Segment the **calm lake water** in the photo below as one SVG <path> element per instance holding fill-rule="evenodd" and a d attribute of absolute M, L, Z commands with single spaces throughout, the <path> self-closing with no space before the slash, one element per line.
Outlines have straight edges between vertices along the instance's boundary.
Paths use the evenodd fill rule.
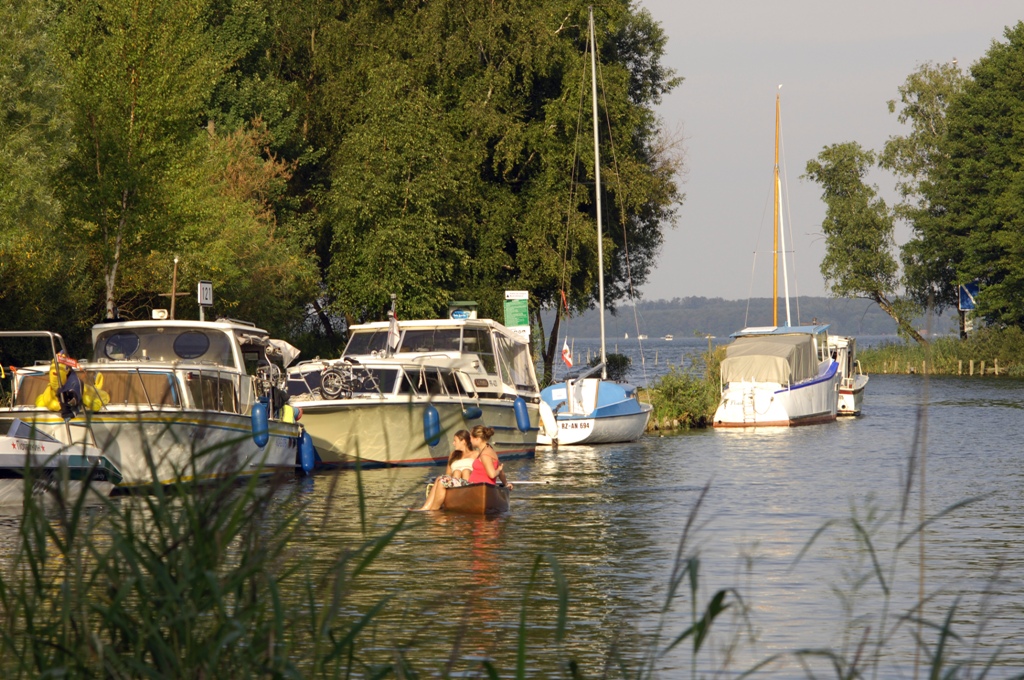
<path fill-rule="evenodd" d="M 987 677 L 1007 678 L 1024 667 L 1024 381 L 1001 378 L 932 378 L 872 375 L 862 417 L 805 428 L 695 432 L 645 437 L 635 444 L 538 450 L 535 458 L 507 462 L 508 477 L 518 481 L 509 515 L 491 519 L 442 513 L 406 514 L 405 507 L 422 502 L 424 484 L 439 468 L 380 469 L 361 472 L 364 523 L 355 471 L 333 471 L 289 482 L 281 493 L 297 493 L 306 503 L 307 528 L 291 555 L 312 578 L 326 573 L 340 556 L 403 521 L 408 523 L 353 585 L 346 612 L 357 618 L 385 595 L 393 599 L 363 638 L 365 646 L 405 649 L 417 670 L 440 677 L 452 659 L 452 677 L 482 677 L 480 657 L 492 658 L 502 677 L 513 677 L 521 610 L 526 596 L 529 677 L 559 676 L 566 658 L 576 659 L 585 677 L 601 676 L 613 653 L 633 671 L 648 661 L 658 678 L 732 676 L 780 654 L 763 671 L 767 677 L 805 677 L 793 651 L 822 648 L 852 658 L 867 629 L 871 644 L 884 629 L 878 678 L 913 678 L 915 624 L 900 621 L 917 601 L 921 562 L 918 541 L 911 541 L 894 557 L 894 545 L 920 520 L 919 465 L 902 527 L 900 510 L 919 422 L 926 425 L 924 514 L 933 518 L 958 501 L 977 499 L 929 524 L 924 537 L 924 619 L 940 624 L 955 605 L 952 624 L 960 640 L 950 643 L 951 658 L 976 669 L 1001 648 L 999 665 Z M 689 581 L 684 581 L 667 608 L 666 598 L 684 532 L 683 558 L 700 556 L 696 606 L 698 617 L 717 590 L 728 589 L 729 609 L 718 618 L 695 661 L 690 640 L 661 653 L 693 620 Z M 703 339 L 662 342 L 645 362 L 649 380 L 707 346 Z M 557 642 L 558 594 L 550 561 L 556 564 L 569 592 L 565 641 Z M 803 661 L 821 677 L 837 676 L 820 656 Z M 14 520 L 1 534 L 0 541 L 13 541 Z M 924 640 L 934 647 L 937 632 L 925 627 Z M 294 603 L 304 602 L 305 592 L 284 592 Z M 878 573 L 892 597 L 888 609 Z M 875 562 L 860 536 L 870 537 Z"/>
<path fill-rule="evenodd" d="M 858 542 L 851 518 L 870 536 L 881 573 L 892 595 L 880 677 L 912 677 L 914 625 L 896 625 L 917 599 L 920 558 L 917 540 L 903 547 L 892 570 L 894 543 L 920 520 L 917 477 L 902 530 L 898 518 L 921 404 L 926 404 L 925 514 L 932 517 L 959 500 L 979 499 L 929 524 L 925 537 L 924 588 L 929 597 L 924 618 L 940 623 L 956 602 L 953 626 L 962 639 L 951 651 L 957 661 L 980 663 L 1002 645 L 1002 663 L 990 677 L 1006 677 L 1024 668 L 1024 406 L 1024 382 L 1014 380 L 872 375 L 863 416 L 826 425 L 751 431 L 705 431 L 644 438 L 635 444 L 539 451 L 535 458 L 507 463 L 509 478 L 531 482 L 515 488 L 510 515 L 491 519 L 435 513 L 417 514 L 360 582 L 353 599 L 354 613 L 389 593 L 395 598 L 376 631 L 381 644 L 410 644 L 413 658 L 439 673 L 460 638 L 455 669 L 479 669 L 474 657 L 488 656 L 507 672 L 514 668 L 520 610 L 538 554 L 554 557 L 569 587 L 568 623 L 564 645 L 556 644 L 557 603 L 552 571 L 543 563 L 528 602 L 531 675 L 550 676 L 567 655 L 577 660 L 588 677 L 600 674 L 613 648 L 634 665 L 661 648 L 692 623 L 688 581 L 661 617 L 676 555 L 690 515 L 704 488 L 708 488 L 684 548 L 684 556 L 700 554 L 699 613 L 716 590 L 731 588 L 743 599 L 745 617 L 737 603 L 717 620 L 695 664 L 699 675 L 745 670 L 773 655 L 804 649 L 830 649 L 852 658 L 866 627 L 877 637 L 885 602 L 869 552 Z M 295 550 L 312 571 L 325 568 L 342 551 L 402 520 L 405 507 L 422 499 L 423 483 L 438 469 L 398 469 L 362 473 L 369 532 L 360 530 L 355 473 L 343 470 L 296 482 L 308 497 L 313 530 Z M 692 672 L 689 641 L 652 662 L 661 677 L 675 677 Z M 767 667 L 775 677 L 803 676 L 796 658 L 785 656 Z M 834 522 L 795 565 L 802 549 L 827 522 Z M 830 676 L 825 660 L 807 663 Z M 925 629 L 925 639 L 934 645 L 935 631 Z"/>

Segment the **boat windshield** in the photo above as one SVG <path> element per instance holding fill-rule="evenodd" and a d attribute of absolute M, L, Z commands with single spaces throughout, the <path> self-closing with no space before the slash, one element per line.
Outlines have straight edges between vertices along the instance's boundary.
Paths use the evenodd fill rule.
<path fill-rule="evenodd" d="M 496 373 L 496 365 L 494 355 L 494 351 L 489 330 L 483 329 L 466 328 L 463 337 L 462 351 L 465 353 L 471 353 L 478 356 L 486 373 L 492 374 Z"/>
<path fill-rule="evenodd" d="M 456 352 L 460 351 L 461 329 L 457 328 L 426 328 L 424 329 L 406 329 L 402 341 L 399 351 L 404 352 L 426 353 L 433 352 Z"/>
<path fill-rule="evenodd" d="M 191 329 L 182 329 L 154 326 L 145 328 L 115 329 L 99 334 L 94 349 L 94 361 L 119 361 L 147 359 L 157 361 L 169 361 L 188 360 L 225 366 L 234 366 L 231 343 L 228 335 L 222 332 Z"/>
<path fill-rule="evenodd" d="M 537 387 L 530 363 L 529 349 L 527 345 L 516 342 L 510 338 L 495 335 L 495 351 L 501 370 L 501 378 L 504 382 L 514 385 L 519 391 L 536 391 Z"/>
<path fill-rule="evenodd" d="M 369 330 L 353 331 L 345 349 L 342 355 L 368 355 L 374 352 L 382 353 L 386 350 L 387 337 L 388 333 L 386 328 L 377 330 Z"/>

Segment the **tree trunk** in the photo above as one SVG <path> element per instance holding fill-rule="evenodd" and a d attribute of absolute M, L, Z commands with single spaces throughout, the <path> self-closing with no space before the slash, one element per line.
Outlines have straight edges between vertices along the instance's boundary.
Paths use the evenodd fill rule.
<path fill-rule="evenodd" d="M 908 320 L 900 318 L 896 313 L 891 304 L 885 297 L 880 294 L 875 294 L 871 297 L 881 309 L 891 317 L 906 334 L 922 345 L 928 346 L 929 342 L 916 331 Z"/>
<path fill-rule="evenodd" d="M 320 304 L 319 301 L 314 299 L 313 304 L 314 309 L 325 331 L 326 337 L 334 339 L 334 331 L 330 319 Z"/>
<path fill-rule="evenodd" d="M 561 315 L 557 310 L 550 334 L 545 339 L 543 333 L 543 327 L 540 321 L 540 316 L 541 312 L 539 308 L 536 312 L 537 316 L 537 325 L 541 330 L 542 344 L 546 339 L 546 347 L 542 353 L 543 365 L 543 372 L 540 382 L 542 387 L 548 385 L 552 382 L 553 376 L 553 366 L 555 355 L 557 351 L 557 340 L 560 328 Z"/>

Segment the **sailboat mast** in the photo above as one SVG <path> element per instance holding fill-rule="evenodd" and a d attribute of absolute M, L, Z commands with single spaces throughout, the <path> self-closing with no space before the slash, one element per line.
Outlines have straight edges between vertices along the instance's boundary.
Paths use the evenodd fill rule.
<path fill-rule="evenodd" d="M 774 174 L 774 209 L 773 232 L 773 326 L 778 326 L 778 273 L 780 197 L 779 164 L 779 140 L 780 118 L 780 96 L 777 92 L 776 107 L 775 133 Z"/>
<path fill-rule="evenodd" d="M 600 332 L 601 340 L 600 360 L 602 364 L 601 375 L 602 379 L 607 379 L 606 359 L 604 301 L 603 250 L 602 215 L 599 143 L 599 129 L 596 66 L 596 44 L 592 5 L 589 9 L 589 21 L 592 75 L 592 95 L 595 177 L 596 210 L 597 222 L 597 251 L 598 267 Z"/>

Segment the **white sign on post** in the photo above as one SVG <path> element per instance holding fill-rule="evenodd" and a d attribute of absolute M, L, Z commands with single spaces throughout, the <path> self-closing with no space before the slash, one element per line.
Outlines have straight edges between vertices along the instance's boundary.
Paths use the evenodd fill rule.
<path fill-rule="evenodd" d="M 199 281 L 198 286 L 198 300 L 200 315 L 200 321 L 205 321 L 205 308 L 213 305 L 213 287 L 211 281 Z"/>
<path fill-rule="evenodd" d="M 213 287 L 211 281 L 200 281 L 198 285 L 198 304 L 201 306 L 212 306 L 213 302 Z"/>

